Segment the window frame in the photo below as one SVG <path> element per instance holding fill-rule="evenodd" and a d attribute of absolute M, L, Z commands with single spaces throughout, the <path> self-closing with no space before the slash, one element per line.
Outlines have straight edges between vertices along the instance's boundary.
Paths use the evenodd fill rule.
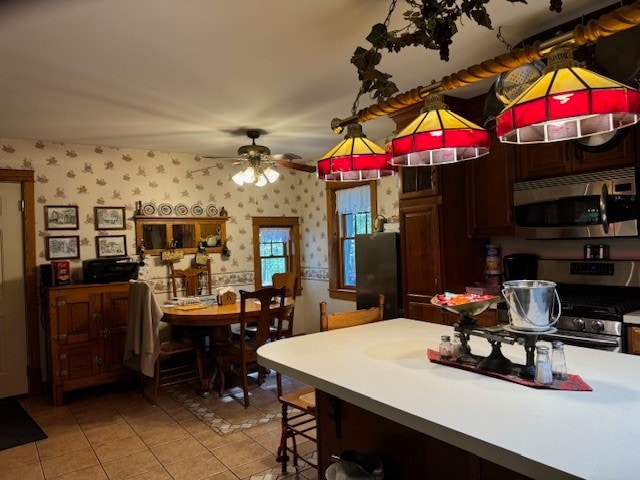
<path fill-rule="evenodd" d="M 278 227 L 281 228 L 290 228 L 291 237 L 291 250 L 286 257 L 289 270 L 296 274 L 298 281 L 296 296 L 300 295 L 302 290 L 301 285 L 301 271 L 299 217 L 252 217 L 253 231 L 253 244 L 254 280 L 255 290 L 263 288 L 262 281 L 262 265 L 260 253 L 259 238 L 260 228 Z"/>
<path fill-rule="evenodd" d="M 374 179 L 370 181 L 348 182 L 327 182 L 326 187 L 327 217 L 328 256 L 329 278 L 329 296 L 332 298 L 350 301 L 356 301 L 356 295 L 355 288 L 351 287 L 346 287 L 341 284 L 342 270 L 342 263 L 340 243 L 341 239 L 340 233 L 341 217 L 336 211 L 336 191 L 348 188 L 353 188 L 365 185 L 368 185 L 370 189 L 371 217 L 371 223 L 377 215 L 377 183 Z"/>

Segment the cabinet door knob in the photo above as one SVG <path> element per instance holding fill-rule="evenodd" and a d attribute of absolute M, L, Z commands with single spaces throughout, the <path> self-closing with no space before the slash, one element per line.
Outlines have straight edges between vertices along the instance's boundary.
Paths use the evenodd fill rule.
<path fill-rule="evenodd" d="M 110 330 L 106 328 L 102 330 L 102 334 L 104 339 L 108 338 L 109 334 L 110 334 Z"/>
<path fill-rule="evenodd" d="M 92 316 L 93 320 L 95 323 L 99 323 L 101 320 L 101 315 L 98 313 L 94 313 Z"/>

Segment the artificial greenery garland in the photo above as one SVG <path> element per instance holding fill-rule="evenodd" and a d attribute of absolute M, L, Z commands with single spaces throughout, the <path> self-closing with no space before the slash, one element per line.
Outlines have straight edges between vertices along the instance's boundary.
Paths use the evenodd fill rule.
<path fill-rule="evenodd" d="M 396 53 L 407 46 L 421 46 L 425 48 L 439 50 L 441 60 L 449 61 L 449 47 L 457 30 L 456 22 L 463 14 L 472 19 L 479 25 L 492 29 L 491 19 L 485 7 L 489 0 L 405 0 L 411 9 L 402 14 L 407 23 L 403 29 L 388 31 L 388 21 L 374 25 L 366 39 L 373 46 L 368 49 L 357 47 L 350 61 L 356 66 L 361 86 L 359 94 L 369 93 L 374 100 L 382 101 L 398 92 L 397 86 L 391 79 L 392 75 L 379 71 L 376 67 L 382 59 L 380 50 L 384 49 Z M 562 8 L 562 0 L 550 0 L 550 11 L 560 12 Z M 512 3 L 527 3 L 526 0 L 505 0 Z"/>

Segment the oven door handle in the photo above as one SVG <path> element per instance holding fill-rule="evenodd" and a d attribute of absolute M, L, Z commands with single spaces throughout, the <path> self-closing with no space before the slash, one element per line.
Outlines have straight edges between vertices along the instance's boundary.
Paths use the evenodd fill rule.
<path fill-rule="evenodd" d="M 602 187 L 599 204 L 602 225 L 604 233 L 608 233 L 609 229 L 609 223 L 607 211 L 608 193 L 607 183 L 604 183 Z"/>
<path fill-rule="evenodd" d="M 597 338 L 586 337 L 561 334 L 545 334 L 544 337 L 556 340 L 562 340 L 575 342 L 581 345 L 586 346 L 613 347 L 618 347 L 619 343 L 614 340 L 609 340 Z"/>

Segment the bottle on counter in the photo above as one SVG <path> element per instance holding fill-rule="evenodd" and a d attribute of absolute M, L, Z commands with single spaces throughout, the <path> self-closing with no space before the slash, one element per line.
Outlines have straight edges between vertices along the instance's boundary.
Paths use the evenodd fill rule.
<path fill-rule="evenodd" d="M 552 344 L 552 353 L 551 357 L 552 373 L 553 379 L 558 380 L 567 380 L 567 375 L 566 364 L 564 350 L 564 346 L 563 342 L 559 341 L 554 341 Z"/>
<path fill-rule="evenodd" d="M 451 337 L 448 335 L 441 335 L 441 341 L 439 347 L 439 352 L 441 360 L 449 360 L 453 359 L 453 345 L 451 341 Z"/>
<path fill-rule="evenodd" d="M 535 377 L 534 381 L 537 383 L 547 385 L 553 383 L 553 379 L 550 355 L 549 354 L 549 347 L 541 345 L 536 347 L 536 363 Z"/>

